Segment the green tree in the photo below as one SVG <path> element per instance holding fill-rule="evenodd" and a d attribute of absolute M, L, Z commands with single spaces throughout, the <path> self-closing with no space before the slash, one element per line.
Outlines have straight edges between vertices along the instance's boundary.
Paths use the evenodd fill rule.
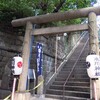
<path fill-rule="evenodd" d="M 61 11 L 62 12 L 74 9 L 82 8 L 87 7 L 89 7 L 91 3 L 91 0 L 0 0 L 0 24 L 4 25 L 5 27 L 9 27 L 7 26 L 11 27 L 11 20 L 15 19 L 22 18 L 29 16 L 34 16 L 36 15 L 36 11 L 38 15 L 50 13 L 53 13 Z M 80 21 L 80 19 L 76 19 L 78 20 L 67 21 L 67 24 L 68 23 L 79 23 Z M 58 24 L 62 24 L 60 21 Z M 63 24 L 66 23 L 66 21 L 64 22 L 63 23 Z M 56 22 L 55 24 L 57 24 Z"/>
<path fill-rule="evenodd" d="M 34 16 L 34 13 L 35 9 L 38 9 L 38 13 L 41 14 L 52 13 L 52 12 L 54 13 L 59 11 L 63 11 L 72 9 L 76 9 L 90 6 L 90 4 L 91 0 L 0 0 L 0 19 L 4 19 L 4 17 L 11 16 L 12 19 L 12 17 L 14 18 L 18 18 L 30 16 Z"/>

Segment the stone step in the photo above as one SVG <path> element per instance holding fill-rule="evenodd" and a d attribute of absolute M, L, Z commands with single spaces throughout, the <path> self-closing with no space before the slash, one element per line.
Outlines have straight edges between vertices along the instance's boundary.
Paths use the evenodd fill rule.
<path fill-rule="evenodd" d="M 68 80 L 76 81 L 80 81 L 84 82 L 89 81 L 89 78 L 87 78 L 88 76 L 84 74 L 72 74 Z M 69 73 L 68 75 L 66 74 L 62 74 L 58 75 L 55 79 L 56 80 L 63 81 L 67 80 Z"/>
<path fill-rule="evenodd" d="M 54 95 L 52 94 L 57 95 L 63 95 L 68 96 L 81 97 L 90 98 L 90 93 L 88 92 L 74 91 L 70 91 L 66 90 L 68 91 L 64 90 L 66 91 L 61 90 L 49 89 L 46 91 L 47 94 L 51 94 Z"/>
<path fill-rule="evenodd" d="M 70 73 L 70 72 L 65 73 L 67 74 L 63 73 L 62 73 L 58 75 L 57 74 L 57 78 L 62 78 L 66 79 Z"/>
<path fill-rule="evenodd" d="M 84 73 L 79 73 L 73 72 L 71 76 L 69 77 L 74 77 L 83 78 L 88 77 L 88 75 Z M 57 76 L 57 78 L 61 77 L 66 79 L 70 73 L 71 72 L 65 72 L 67 73 L 61 72 L 63 73 L 59 73 Z"/>
<path fill-rule="evenodd" d="M 71 86 L 90 86 L 90 83 L 88 82 L 77 82 L 73 81 L 69 81 L 65 84 Z M 56 81 L 51 84 L 53 85 L 64 85 L 65 81 Z"/>
<path fill-rule="evenodd" d="M 83 65 L 79 65 L 81 64 L 77 65 L 76 65 L 74 69 L 78 70 L 79 68 L 79 70 L 82 69 L 87 69 L 87 67 Z M 64 66 L 61 71 L 64 69 L 66 69 L 70 70 L 74 67 L 72 66 Z"/>
<path fill-rule="evenodd" d="M 65 87 L 62 85 L 52 85 L 51 84 L 50 89 L 63 90 L 63 89 L 73 91 L 79 91 L 86 92 L 90 92 L 90 88 L 85 86 L 70 86 L 66 85 Z"/>
<path fill-rule="evenodd" d="M 73 72 L 71 68 L 70 71 L 68 68 L 68 71 L 65 67 L 65 69 L 62 69 L 60 73 L 63 73 L 61 72 L 65 71 L 65 73 L 70 73 L 71 70 L 73 74 L 74 73 L 78 73 L 76 72 L 81 73 L 86 73 L 87 75 L 87 70 L 86 69 L 82 69 L 82 71 L 79 67 L 79 69 L 74 69 Z"/>
<path fill-rule="evenodd" d="M 89 76 L 86 74 L 78 74 L 74 73 L 70 76 L 73 78 L 78 78 L 76 77 L 81 78 L 85 78 Z"/>
<path fill-rule="evenodd" d="M 80 82 L 90 82 L 90 81 L 89 77 L 84 78 L 80 78 L 76 77 L 77 78 L 70 78 L 69 81 L 74 81 L 77 82 L 75 81 Z"/>
<path fill-rule="evenodd" d="M 78 69 L 74 69 L 72 73 L 82 74 L 82 73 L 87 74 L 87 70 L 84 68 L 80 68 Z M 70 69 L 67 70 L 67 68 L 62 69 L 59 73 L 60 74 L 66 74 L 71 73 L 69 72 L 73 69 L 68 70 Z M 78 72 L 79 73 L 77 73 L 77 72 Z"/>
<path fill-rule="evenodd" d="M 77 65 L 77 63 L 74 68 L 75 69 L 77 70 L 80 69 L 78 70 L 83 69 L 87 69 L 87 67 L 83 65 L 79 65 L 81 64 Z M 61 69 L 72 69 L 74 65 L 70 67 L 69 66 L 65 66 Z"/>
<path fill-rule="evenodd" d="M 67 62 L 64 66 L 63 68 L 67 67 L 68 69 L 68 67 L 71 68 L 72 68 L 72 67 L 75 63 L 76 59 L 75 61 L 71 60 L 69 61 L 67 61 Z M 82 60 L 83 61 L 79 60 L 76 65 L 80 67 L 85 67 L 84 68 L 86 67 L 86 63 L 84 59 L 84 61 Z M 80 66 L 80 65 L 81 65 L 82 66 Z"/>
<path fill-rule="evenodd" d="M 69 96 L 57 95 L 52 94 L 54 95 L 50 94 L 46 94 L 45 96 L 47 99 L 48 100 L 48 98 L 52 98 L 49 100 L 56 100 L 54 99 L 60 100 L 64 100 L 62 99 L 67 100 L 90 100 L 89 98 L 79 97 Z"/>

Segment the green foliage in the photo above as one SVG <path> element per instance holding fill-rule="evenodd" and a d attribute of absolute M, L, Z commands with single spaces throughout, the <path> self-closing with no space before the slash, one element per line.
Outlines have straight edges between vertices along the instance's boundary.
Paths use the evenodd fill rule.
<path fill-rule="evenodd" d="M 90 1 L 92 0 L 0 0 L 0 11 L 4 13 L 6 12 L 10 12 L 12 16 L 12 13 L 16 15 L 17 13 L 17 15 L 19 14 L 18 18 L 19 17 L 23 17 L 30 16 L 34 15 L 34 10 L 37 9 L 38 9 L 39 12 L 37 13 L 41 14 L 48 13 L 52 13 L 55 8 L 63 1 L 64 1 L 64 3 L 62 7 L 59 9 L 62 11 L 73 9 L 76 9 L 90 6 Z"/>
<path fill-rule="evenodd" d="M 91 0 L 67 0 L 65 4 L 63 5 L 62 10 L 62 11 L 67 10 L 77 9 L 87 7 L 91 6 L 90 5 Z"/>
<path fill-rule="evenodd" d="M 0 0 L 0 23 L 3 23 L 9 25 L 6 23 L 10 23 L 11 21 L 11 20 L 25 17 L 30 16 L 32 16 L 44 14 L 51 13 L 55 12 L 55 9 L 58 9 L 56 10 L 62 12 L 74 9 L 76 9 L 90 6 L 90 4 L 91 0 Z M 76 23 L 80 23 L 82 21 L 79 19 L 76 20 L 66 21 L 65 20 L 62 24 Z M 58 23 L 54 23 L 57 25 L 61 24 L 61 22 L 60 22 Z"/>
<path fill-rule="evenodd" d="M 24 17 L 32 15 L 33 11 L 33 9 L 32 4 L 31 6 L 32 1 L 30 2 L 27 0 L 0 0 L 0 20 L 6 20 L 4 19 L 10 20 L 17 17 L 17 18 Z"/>

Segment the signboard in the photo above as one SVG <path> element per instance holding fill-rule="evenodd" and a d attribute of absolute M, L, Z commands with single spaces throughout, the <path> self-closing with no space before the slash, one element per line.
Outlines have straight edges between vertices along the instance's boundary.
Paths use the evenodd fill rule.
<path fill-rule="evenodd" d="M 86 61 L 88 64 L 89 65 L 87 69 L 87 72 L 90 78 L 100 78 L 100 56 L 98 55 L 89 55 L 86 57 Z"/>
<path fill-rule="evenodd" d="M 42 44 L 38 43 L 37 44 L 37 72 L 38 76 L 41 75 L 42 75 Z"/>

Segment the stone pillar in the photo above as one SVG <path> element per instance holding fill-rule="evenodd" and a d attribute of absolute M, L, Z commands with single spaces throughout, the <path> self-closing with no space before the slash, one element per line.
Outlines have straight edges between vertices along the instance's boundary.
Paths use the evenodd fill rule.
<path fill-rule="evenodd" d="M 89 13 L 89 32 L 90 42 L 89 40 L 90 44 L 89 43 L 90 47 L 90 53 L 91 53 L 95 52 L 98 56 L 99 54 L 99 48 L 98 35 L 97 27 L 96 14 L 94 12 L 90 12 L 92 13 Z M 96 91 L 97 89 L 97 96 L 98 100 L 100 100 L 100 79 L 98 80 L 96 80 L 96 84 L 97 88 Z M 93 80 L 89 81 L 91 82 L 90 85 L 91 100 L 93 97 L 94 99 L 94 91 L 93 84 Z"/>
<path fill-rule="evenodd" d="M 30 46 L 31 39 L 32 25 L 30 22 L 27 22 L 26 26 L 26 30 L 24 39 L 23 48 L 22 54 L 23 62 L 23 70 L 21 75 L 20 76 L 18 87 L 18 93 L 15 93 L 15 99 L 13 100 L 30 100 L 30 93 L 26 92 L 28 93 L 25 92 L 26 88 L 27 78 L 28 72 L 29 62 L 30 52 L 30 48 L 31 44 Z"/>
<path fill-rule="evenodd" d="M 43 76 L 41 75 L 38 76 L 38 84 L 40 84 L 40 86 L 37 88 L 37 94 L 38 96 L 42 96 L 43 95 L 43 83 L 41 83 L 43 81 Z M 41 83 L 41 84 L 40 83 Z"/>
<path fill-rule="evenodd" d="M 17 92 L 19 93 L 15 93 L 14 98 L 14 100 L 30 100 L 31 96 L 30 93 L 26 92 Z"/>
<path fill-rule="evenodd" d="M 92 12 L 89 14 L 89 30 L 90 36 L 89 34 L 90 40 L 90 45 L 89 43 L 90 47 L 90 51 L 91 53 L 94 52 L 98 55 L 99 55 L 99 48 L 98 35 L 97 27 L 96 14 Z"/>

